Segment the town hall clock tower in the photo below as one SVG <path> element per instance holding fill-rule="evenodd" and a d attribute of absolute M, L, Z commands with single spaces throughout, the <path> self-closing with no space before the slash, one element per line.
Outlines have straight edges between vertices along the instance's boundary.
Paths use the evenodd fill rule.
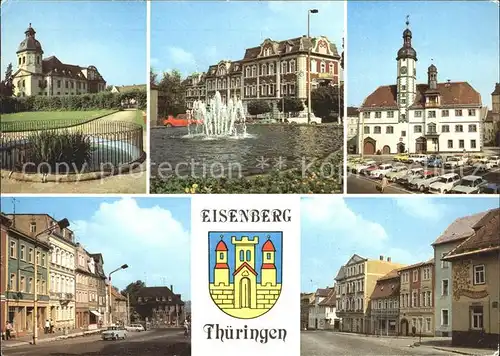
<path fill-rule="evenodd" d="M 399 122 L 408 122 L 407 112 L 407 108 L 413 104 L 416 94 L 416 68 L 417 56 L 416 52 L 412 46 L 412 33 L 409 27 L 409 16 L 407 16 L 406 24 L 407 28 L 403 31 L 403 46 L 399 49 L 397 57 L 397 102 L 399 109 Z"/>

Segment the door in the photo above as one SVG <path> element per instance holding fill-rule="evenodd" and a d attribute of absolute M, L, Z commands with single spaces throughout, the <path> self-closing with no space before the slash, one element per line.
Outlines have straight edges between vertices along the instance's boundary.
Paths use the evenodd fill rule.
<path fill-rule="evenodd" d="M 374 140 L 370 138 L 366 138 L 364 142 L 363 153 L 367 155 L 371 155 L 375 154 L 375 140 Z"/>
<path fill-rule="evenodd" d="M 405 151 L 405 144 L 401 142 L 399 144 L 398 142 L 397 149 L 398 153 L 404 153 Z"/>
<path fill-rule="evenodd" d="M 416 139 L 416 153 L 425 153 L 427 150 L 427 142 L 426 138 L 422 137 L 420 137 Z"/>
<path fill-rule="evenodd" d="M 250 280 L 247 278 L 243 278 L 240 282 L 240 304 L 241 308 L 250 308 L 251 303 L 250 302 Z"/>
<path fill-rule="evenodd" d="M 390 147 L 387 145 L 385 145 L 382 150 L 382 152 L 384 155 L 389 154 L 390 154 Z"/>
<path fill-rule="evenodd" d="M 408 336 L 409 334 L 409 328 L 408 321 L 405 319 L 404 318 L 401 322 L 401 332 L 404 336 Z"/>

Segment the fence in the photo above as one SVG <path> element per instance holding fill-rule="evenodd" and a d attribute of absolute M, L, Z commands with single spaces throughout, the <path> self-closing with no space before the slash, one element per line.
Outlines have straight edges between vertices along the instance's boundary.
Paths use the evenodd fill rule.
<path fill-rule="evenodd" d="M 26 173 L 59 174 L 118 171 L 143 157 L 143 129 L 141 125 L 128 122 L 87 122 L 83 124 L 77 120 L 55 120 L 46 122 L 42 130 L 40 123 L 24 122 L 18 123 L 17 132 L 0 132 L 0 168 L 11 171 Z"/>

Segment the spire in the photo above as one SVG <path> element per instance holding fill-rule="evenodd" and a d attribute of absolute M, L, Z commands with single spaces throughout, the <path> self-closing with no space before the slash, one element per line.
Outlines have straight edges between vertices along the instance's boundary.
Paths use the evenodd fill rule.
<path fill-rule="evenodd" d="M 410 22 L 409 17 L 410 19 L 410 15 L 406 15 L 406 24 L 407 28 L 409 28 Z"/>

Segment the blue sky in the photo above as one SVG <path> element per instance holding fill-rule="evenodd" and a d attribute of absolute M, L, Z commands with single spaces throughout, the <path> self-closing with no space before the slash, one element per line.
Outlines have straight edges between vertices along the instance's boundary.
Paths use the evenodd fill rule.
<path fill-rule="evenodd" d="M 320 13 L 311 15 L 311 36 L 325 35 L 341 49 L 344 24 L 344 3 L 339 1 L 327 2 L 266 1 L 255 2 L 246 1 L 218 2 L 199 1 L 185 2 L 171 2 L 157 1 L 151 3 L 151 66 L 158 72 L 178 69 L 185 75 L 197 71 L 206 71 L 209 65 L 216 64 L 221 60 L 241 60 L 247 48 L 259 46 L 264 39 L 283 40 L 307 35 L 307 10 L 317 8 Z"/>
<path fill-rule="evenodd" d="M 31 198 L 17 197 L 15 204 L 16 213 L 47 213 L 56 219 L 69 218 L 70 228 L 75 232 L 76 240 L 82 244 L 89 253 L 103 253 L 105 273 L 108 273 L 125 263 L 129 265 L 128 269 L 113 273 L 113 284 L 121 289 L 130 283 L 139 280 L 145 281 L 148 286 L 173 285 L 175 293 L 181 293 L 184 300 L 190 299 L 190 198 L 105 198 L 73 197 L 63 198 L 43 197 Z M 2 213 L 13 213 L 13 202 L 11 198 L 1 198 Z"/>
<path fill-rule="evenodd" d="M 431 1 L 394 1 L 390 2 L 374 1 L 367 2 L 351 1 L 348 4 L 348 69 L 348 103 L 352 106 L 359 106 L 367 95 L 381 85 L 395 84 L 397 75 L 396 58 L 397 52 L 402 45 L 402 33 L 405 28 L 406 15 L 410 15 L 410 26 L 413 33 L 412 43 L 417 53 L 417 79 L 419 83 L 427 83 L 427 69 L 432 59 L 438 70 L 438 81 L 445 82 L 448 78 L 452 81 L 468 81 L 481 95 L 483 103 L 491 108 L 491 94 L 499 77 L 499 5 L 489 1 L 451 1 L 447 2 Z"/>
<path fill-rule="evenodd" d="M 262 253 L 261 253 L 263 244 L 267 241 L 268 235 L 276 248 L 275 263 L 277 271 L 277 283 L 281 283 L 282 273 L 281 267 L 282 265 L 282 232 L 240 232 L 236 233 L 218 232 L 211 232 L 209 235 L 209 243 L 210 253 L 209 261 L 210 265 L 209 272 L 209 279 L 211 283 L 213 282 L 215 261 L 216 261 L 215 250 L 216 246 L 220 240 L 220 236 L 223 235 L 223 239 L 228 248 L 228 263 L 230 270 L 230 282 L 233 282 L 233 275 L 235 263 L 235 258 L 234 247 L 231 243 L 232 235 L 239 239 L 243 236 L 247 236 L 250 238 L 257 236 L 259 241 L 255 248 L 256 257 L 255 260 L 255 269 L 258 274 L 257 277 L 257 282 L 260 283 L 261 277 L 260 275 L 262 262 Z"/>
<path fill-rule="evenodd" d="M 433 257 L 433 250 L 431 245 L 448 226 L 457 218 L 499 207 L 498 197 L 488 198 L 479 197 L 467 198 L 443 197 L 439 198 L 414 196 L 416 198 L 350 198 L 318 196 L 313 198 L 301 198 L 301 288 L 302 292 L 310 292 L 333 285 L 335 277 L 340 267 L 345 264 L 354 253 L 366 258 L 378 259 L 380 255 L 391 257 L 393 262 L 407 264 L 428 260 Z"/>
<path fill-rule="evenodd" d="M 2 1 L 1 42 L 1 57 L 2 80 L 8 63 L 12 63 L 16 71 L 16 52 L 19 44 L 25 37 L 24 33 L 30 22 L 36 31 L 36 37 L 40 42 L 44 51 L 44 58 L 54 55 L 64 63 L 83 66 L 95 65 L 109 85 L 122 85 L 143 84 L 147 81 L 146 58 L 146 2 L 72 1 Z"/>

